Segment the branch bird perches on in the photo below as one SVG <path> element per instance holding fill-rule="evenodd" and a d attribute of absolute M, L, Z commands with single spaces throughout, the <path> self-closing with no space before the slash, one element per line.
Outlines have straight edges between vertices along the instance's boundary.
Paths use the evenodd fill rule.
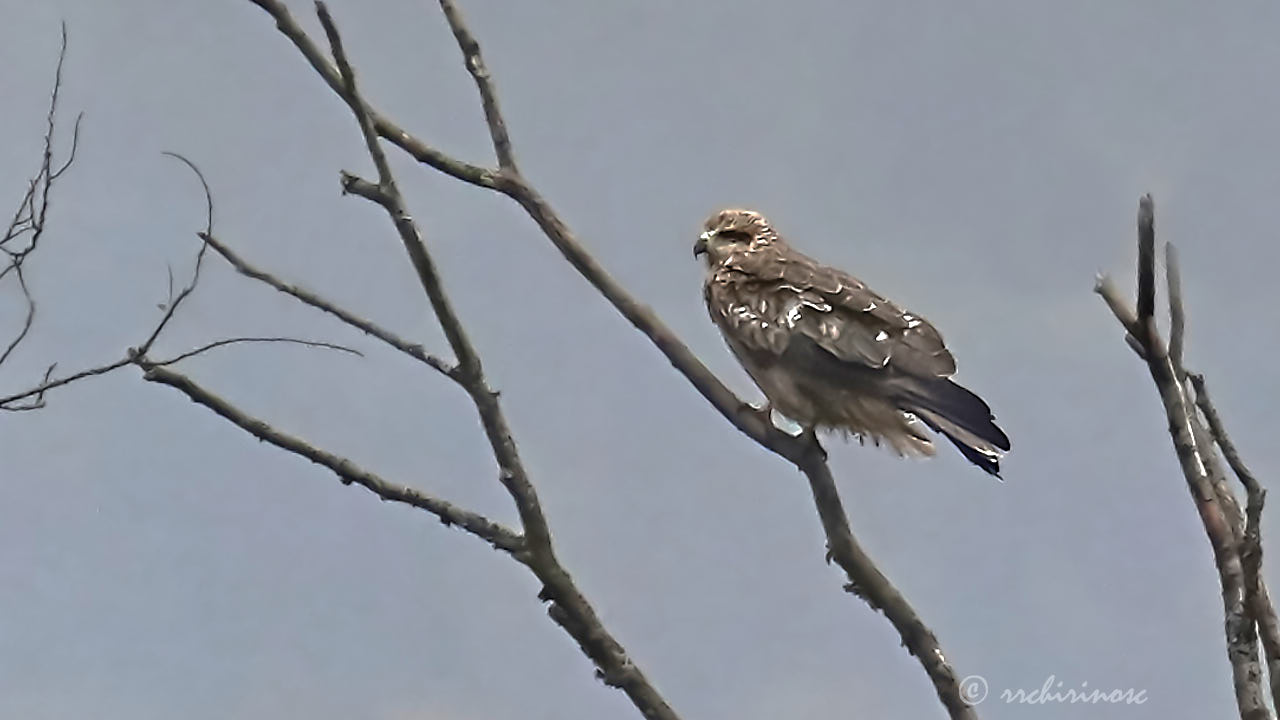
<path fill-rule="evenodd" d="M 462 52 L 464 65 L 476 84 L 498 167 L 487 168 L 460 161 L 422 141 L 364 102 L 362 125 L 378 137 L 392 143 L 422 163 L 456 179 L 509 196 L 521 206 L 568 262 L 665 355 L 668 361 L 738 430 L 766 449 L 793 464 L 806 476 L 827 541 L 827 555 L 846 572 L 846 588 L 882 612 L 900 634 L 904 646 L 918 659 L 952 719 L 977 717 L 964 697 L 957 676 L 934 635 L 902 593 L 884 575 L 854 537 L 824 452 L 813 437 L 795 438 L 774 427 L 767 416 L 750 407 L 725 386 L 654 313 L 629 294 L 586 249 L 551 206 L 520 172 L 495 87 L 479 46 L 453 0 L 440 0 L 440 6 Z M 322 52 L 279 0 L 249 0 L 272 16 L 279 31 L 292 42 L 309 64 L 339 97 L 350 104 L 348 75 Z M 375 199 L 374 187 L 349 177 L 343 184 L 348 190 Z"/>

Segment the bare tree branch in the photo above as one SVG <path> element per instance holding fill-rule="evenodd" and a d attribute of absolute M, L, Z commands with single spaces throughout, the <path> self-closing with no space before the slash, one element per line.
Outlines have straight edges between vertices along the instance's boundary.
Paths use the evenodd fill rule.
<path fill-rule="evenodd" d="M 43 407 L 43 396 L 47 391 L 61 387 L 85 378 L 106 374 L 131 363 L 131 359 L 126 357 L 116 361 L 77 372 L 62 378 L 55 380 L 48 379 L 54 366 L 50 366 L 50 372 L 46 373 L 45 380 L 37 386 L 0 398 L 0 410 L 29 410 Z M 28 398 L 36 398 L 39 405 L 35 406 L 14 406 L 13 404 Z"/>
<path fill-rule="evenodd" d="M 847 574 L 847 588 L 884 613 L 898 631 L 907 650 L 918 658 L 952 718 L 977 717 L 961 693 L 958 679 L 934 635 L 903 596 L 884 575 L 854 537 L 823 451 L 812 434 L 795 438 L 774 427 L 767 414 L 755 410 L 735 396 L 649 308 L 639 303 L 589 254 L 542 196 L 512 167 L 508 168 L 498 189 L 518 202 L 563 255 L 631 324 L 645 334 L 671 362 L 728 421 L 753 440 L 796 465 L 807 476 L 818 514 L 827 537 L 828 553 Z M 475 68 L 485 68 L 480 49 L 451 0 L 439 0 L 464 56 L 465 64 L 477 84 L 497 150 L 499 143 L 495 127 L 506 133 L 489 72 L 475 72 Z"/>
<path fill-rule="evenodd" d="M 36 317 L 36 303 L 26 279 L 23 265 L 37 248 L 46 228 L 54 183 L 73 163 L 78 145 L 82 113 L 77 117 L 66 159 L 59 163 L 55 161 L 57 115 L 63 80 L 63 70 L 67 48 L 67 29 L 64 22 L 61 27 L 61 41 L 50 100 L 46 116 L 46 126 L 39 168 L 27 184 L 27 188 L 0 240 L 0 250 L 6 258 L 6 263 L 0 270 L 0 281 L 12 274 L 23 298 L 25 309 L 21 327 L 0 352 L 0 365 L 4 364 L 28 336 Z M 29 410 L 42 406 L 42 396 L 31 405 L 3 408 Z M 25 239 L 25 246 L 17 247 L 16 240 Z"/>
<path fill-rule="evenodd" d="M 447 299 L 433 264 L 403 203 L 358 94 L 337 33 L 322 4 L 317 8 L 330 33 L 336 57 L 341 59 L 356 114 L 380 172 L 379 201 L 390 211 L 460 362 L 454 368 L 395 335 L 311 293 L 295 288 L 252 266 L 213 237 L 213 199 L 207 182 L 197 165 L 177 153 L 166 153 L 187 165 L 197 175 L 206 196 L 207 220 L 189 283 L 175 292 L 172 271 L 168 273 L 168 296 L 163 315 L 143 343 L 130 349 L 122 359 L 51 381 L 52 366 L 39 386 L 0 399 L 0 408 L 17 411 L 42 406 L 46 391 L 132 364 L 142 367 L 145 380 L 173 387 L 258 438 L 331 469 L 345 484 L 360 484 L 384 499 L 416 506 L 483 539 L 525 565 L 544 583 L 539 598 L 550 603 L 548 611 L 553 620 L 566 629 L 597 664 L 599 676 L 607 683 L 624 689 L 649 718 L 676 720 L 676 716 L 603 625 L 555 556 L 546 522 L 497 401 L 497 393 L 487 387 L 480 362 Z M 199 283 L 205 254 L 210 245 L 240 271 L 375 336 L 450 377 L 471 394 L 499 463 L 501 480 L 516 501 L 524 529 L 523 536 L 484 517 L 413 489 L 390 483 L 356 466 L 349 460 L 317 448 L 252 417 L 167 366 L 218 347 L 243 342 L 284 342 L 355 352 L 342 346 L 287 338 L 243 337 L 214 341 L 166 360 L 154 361 L 147 354 Z M 15 403 L 29 398 L 36 398 L 24 406 Z"/>
<path fill-rule="evenodd" d="M 262 420 L 248 415 L 217 395 L 202 387 L 186 376 L 155 364 L 140 356 L 135 362 L 144 370 L 144 380 L 173 387 L 195 402 L 207 408 L 260 440 L 307 459 L 332 471 L 345 484 L 355 484 L 365 488 L 384 500 L 402 503 L 424 510 L 434 515 L 447 525 L 454 525 L 484 540 L 497 549 L 509 552 L 517 552 L 522 544 L 520 535 L 479 514 L 461 509 L 448 502 L 408 487 L 391 483 L 370 472 L 364 470 L 348 459 L 317 448 L 301 439 L 278 430 Z"/>
<path fill-rule="evenodd" d="M 1240 553 L 1244 571 L 1247 600 L 1258 629 L 1267 663 L 1273 707 L 1280 707 L 1280 624 L 1275 607 L 1270 598 L 1267 586 L 1260 573 L 1262 555 L 1261 530 L 1261 514 L 1265 503 L 1266 491 L 1244 462 L 1226 430 L 1223 422 L 1209 395 L 1203 374 L 1191 373 L 1189 377 L 1195 389 L 1196 402 L 1208 425 L 1213 438 L 1230 467 L 1246 491 L 1245 527 Z M 1234 514 L 1239 517 L 1239 507 L 1234 505 Z"/>
<path fill-rule="evenodd" d="M 453 0 L 440 0 L 440 6 L 463 54 L 468 72 L 472 75 L 481 98 L 483 111 L 500 170 L 514 174 L 518 171 L 505 121 L 500 110 L 496 92 L 480 51 L 479 44 L 465 23 Z"/>
<path fill-rule="evenodd" d="M 0 398 L 0 411 L 14 412 L 35 410 L 45 406 L 45 392 L 88 378 L 106 374 L 146 357 L 185 299 L 194 292 L 199 281 L 204 256 L 209 245 L 213 222 L 213 199 L 207 182 L 199 168 L 187 158 L 176 153 L 167 152 L 163 154 L 179 160 L 190 168 L 200 181 L 206 199 L 207 217 L 205 231 L 198 234 L 203 243 L 197 254 L 191 278 L 186 286 L 175 292 L 172 268 L 167 269 L 168 294 L 166 302 L 161 305 L 164 311 L 160 319 L 144 341 L 126 352 L 125 357 L 106 364 L 86 369 L 55 380 L 50 379 L 57 363 L 50 365 L 41 383 L 33 387 Z M 148 361 L 153 366 L 171 365 L 222 346 L 245 343 L 286 343 L 335 350 L 360 355 L 359 351 L 337 344 L 284 337 L 234 337 L 213 341 L 163 361 Z M 0 358 L 1 363 L 26 333 L 25 328 L 16 341 L 9 346 Z M 22 265 L 17 263 L 17 277 L 22 281 Z M 28 313 L 26 328 L 30 327 L 32 313 Z M 65 162 L 57 172 L 64 170 L 70 165 Z"/>
<path fill-rule="evenodd" d="M 1194 411 L 1188 405 L 1187 414 L 1199 456 L 1204 464 L 1230 531 L 1242 567 L 1245 616 L 1240 624 L 1239 646 L 1248 648 L 1248 655 L 1243 661 L 1249 670 L 1258 665 L 1257 638 L 1262 635 L 1271 678 L 1270 687 L 1273 700 L 1280 699 L 1280 646 L 1280 625 L 1259 571 L 1262 550 L 1260 532 L 1261 513 L 1265 492 L 1255 482 L 1251 490 L 1249 481 L 1241 480 L 1249 493 L 1245 516 L 1213 450 L 1217 433 L 1212 429 L 1214 421 L 1221 424 L 1214 411 L 1212 420 L 1204 408 L 1214 409 L 1207 402 L 1203 376 L 1195 375 L 1199 380 L 1195 393 L 1196 402 L 1210 427 L 1206 428 Z M 1165 243 L 1165 263 L 1170 321 L 1169 359 L 1185 403 L 1190 396 L 1189 375 L 1183 363 L 1183 352 L 1186 320 L 1177 250 L 1172 243 Z M 1225 445 L 1219 443 L 1230 465 L 1231 459 L 1225 447 L 1235 451 L 1228 438 Z"/>
<path fill-rule="evenodd" d="M 175 296 L 173 292 L 172 272 L 169 268 L 169 296 L 164 306 L 163 315 L 151 334 L 135 351 L 137 355 L 146 356 L 185 300 L 195 291 L 200 278 L 204 260 L 209 246 L 202 238 L 212 236 L 214 208 L 212 196 L 207 182 L 199 168 L 190 160 L 175 152 L 166 151 L 161 154 L 178 160 L 191 169 L 201 184 L 206 200 L 207 217 L 206 230 L 200 235 L 202 242 L 196 256 L 190 281 Z"/>
<path fill-rule="evenodd" d="M 445 174 L 467 183 L 491 189 L 495 189 L 498 172 L 469 164 L 451 157 L 422 142 L 376 111 L 370 110 L 369 115 L 378 134 L 400 147 L 418 160 Z M 280 32 L 292 41 L 305 58 L 335 93 L 343 95 L 343 81 L 336 68 L 319 48 L 314 44 L 280 0 L 248 0 L 273 16 Z"/>
<path fill-rule="evenodd" d="M 329 349 L 364 357 L 362 352 L 342 345 L 318 341 L 309 341 L 295 338 L 274 336 L 268 337 L 245 337 L 228 338 L 214 341 L 185 352 L 167 360 L 155 361 L 151 364 L 157 367 L 171 365 L 201 354 L 216 348 L 234 344 L 255 343 L 277 343 L 294 344 L 312 348 Z"/>
<path fill-rule="evenodd" d="M 764 447 L 793 463 L 807 475 L 828 540 L 828 555 L 844 569 L 850 586 L 875 608 L 882 609 L 899 632 L 907 649 L 919 659 L 952 719 L 977 717 L 961 695 L 958 679 L 933 636 L 906 600 L 861 550 L 849 528 L 839 497 L 821 448 L 813 437 L 794 438 L 774 427 L 767 416 L 740 400 L 647 308 L 631 297 L 581 245 L 541 195 L 521 176 L 515 166 L 493 87 L 478 45 L 450 0 L 441 3 L 479 92 L 500 166 L 496 171 L 465 165 L 414 137 L 378 113 L 351 101 L 350 78 L 341 68 L 345 61 L 329 62 L 278 0 L 249 0 L 271 14 L 278 27 L 333 90 L 368 121 L 362 123 L 421 162 L 465 182 L 504 193 L 521 205 L 573 267 L 659 348 L 677 370 L 738 429 Z M 346 190 L 382 204 L 389 200 L 385 188 L 346 174 L 343 183 Z"/>
<path fill-rule="evenodd" d="M 1169 357 L 1180 383 L 1185 385 L 1186 373 L 1183 363 L 1183 352 L 1185 328 L 1185 313 L 1182 297 L 1180 268 L 1176 248 L 1172 243 L 1166 243 L 1165 250 L 1166 280 L 1169 298 L 1170 322 Z"/>
<path fill-rule="evenodd" d="M 0 411 L 30 411 L 44 406 L 44 394 L 49 390 L 64 386 L 82 379 L 103 375 L 135 362 L 137 358 L 146 356 L 176 313 L 183 301 L 194 292 L 199 280 L 202 261 L 208 244 L 203 242 L 198 252 L 191 279 L 187 285 L 174 295 L 170 278 L 170 294 L 161 318 L 145 340 L 137 346 L 127 349 L 125 357 L 106 364 L 86 369 L 56 380 L 49 379 L 53 366 L 46 372 L 45 379 L 34 387 L 0 398 Z M 28 398 L 36 399 L 26 404 L 15 404 Z"/>
<path fill-rule="evenodd" d="M 211 235 L 213 231 L 214 215 L 214 202 L 210 187 L 203 173 L 195 163 L 180 153 L 169 151 L 162 151 L 162 155 L 175 159 L 188 167 L 195 175 L 200 183 L 206 202 L 206 229 L 200 236 Z"/>
<path fill-rule="evenodd" d="M 515 556 L 544 583 L 540 598 L 551 603 L 548 614 L 577 641 L 582 651 L 596 663 L 598 676 L 607 684 L 622 689 L 646 718 L 653 720 L 676 720 L 678 716 L 638 667 L 631 662 L 621 644 L 610 634 L 555 555 L 550 532 L 535 489 L 529 479 L 497 396 L 487 384 L 479 357 L 451 303 L 418 228 L 408 212 L 380 144 L 374 120 L 358 90 L 355 75 L 346 57 L 339 32 L 323 2 L 316 2 L 317 13 L 325 31 L 341 79 L 340 94 L 351 109 L 358 122 L 378 174 L 376 185 L 344 172 L 342 178 L 343 190 L 359 195 L 383 207 L 395 227 L 458 362 L 457 372 L 450 376 L 470 394 L 499 467 L 499 479 L 512 498 L 521 520 L 525 541 L 524 549 Z"/>
<path fill-rule="evenodd" d="M 0 402 L 0 411 L 17 412 L 21 412 L 37 410 L 46 406 L 44 398 L 44 390 L 42 389 L 35 392 L 27 403 L 19 403 L 15 400 L 8 404 Z M 41 381 L 41 385 L 49 383 L 53 372 L 58 364 L 54 362 L 47 368 Z"/>
<path fill-rule="evenodd" d="M 427 353 L 421 344 L 413 343 L 367 319 L 362 318 L 309 290 L 284 281 L 277 276 L 251 264 L 212 235 L 205 235 L 201 238 L 206 242 L 241 274 L 261 282 L 310 306 L 332 315 L 347 324 L 426 364 L 446 376 L 451 376 L 455 371 L 454 366 L 435 356 Z"/>
<path fill-rule="evenodd" d="M 1154 205 L 1149 193 L 1140 198 L 1138 218 L 1137 310 L 1139 322 L 1145 324 L 1153 318 L 1154 312 L 1155 273 L 1154 252 L 1155 243 L 1154 224 Z"/>
<path fill-rule="evenodd" d="M 22 326 L 16 336 L 11 340 L 0 354 L 0 366 L 4 363 L 18 347 L 27 336 L 33 324 L 36 311 L 36 304 L 26 281 L 21 259 L 15 259 L 9 267 L 13 270 L 26 305 L 26 309 Z"/>
<path fill-rule="evenodd" d="M 1234 497 L 1227 489 L 1212 449 L 1189 403 L 1180 359 L 1175 363 L 1169 347 L 1164 344 L 1157 329 L 1154 314 L 1155 260 L 1154 205 L 1150 195 L 1145 195 L 1139 200 L 1138 227 L 1137 311 L 1132 310 L 1107 278 L 1099 277 L 1095 287 L 1130 336 L 1135 339 L 1138 353 L 1145 359 L 1165 409 L 1168 429 L 1186 482 L 1212 549 L 1222 591 L 1228 658 L 1232 668 L 1235 695 L 1242 720 L 1263 720 L 1272 716 L 1263 698 L 1254 608 L 1256 603 L 1249 600 L 1250 586 L 1238 539 L 1244 535 Z M 1175 256 L 1169 280 L 1172 323 L 1181 345 L 1184 321 L 1179 274 Z M 1254 512 L 1262 511 L 1259 503 Z"/>
<path fill-rule="evenodd" d="M 1206 380 L 1203 374 L 1191 373 L 1189 377 L 1196 391 L 1196 402 L 1203 413 L 1215 440 L 1232 470 L 1237 476 L 1248 493 L 1253 494 L 1266 493 L 1260 482 L 1244 462 L 1238 450 L 1225 429 L 1223 422 L 1208 393 Z"/>
<path fill-rule="evenodd" d="M 40 170 L 28 183 L 28 187 L 3 237 L 0 237 L 0 247 L 11 257 L 25 255 L 34 250 L 45 228 L 53 183 L 68 169 L 74 160 L 78 144 L 80 125 L 83 113 L 77 116 L 67 158 L 55 170 L 54 165 L 56 120 L 62 85 L 63 71 L 67 47 L 67 29 L 64 22 L 61 27 L 61 42 L 47 117 Z M 13 240 L 29 235 L 30 239 L 24 249 L 15 251 L 7 245 Z"/>

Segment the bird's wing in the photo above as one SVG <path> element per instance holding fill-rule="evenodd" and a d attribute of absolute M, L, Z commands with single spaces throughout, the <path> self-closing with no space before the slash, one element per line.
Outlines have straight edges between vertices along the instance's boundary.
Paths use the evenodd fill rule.
<path fill-rule="evenodd" d="M 923 318 L 907 311 L 865 286 L 856 278 L 785 247 L 771 246 L 731 255 L 707 284 L 707 301 L 713 317 L 723 329 L 748 346 L 780 355 L 796 335 L 806 338 L 841 361 L 876 369 L 891 368 L 905 375 L 942 379 L 955 373 L 955 362 L 937 330 Z"/>

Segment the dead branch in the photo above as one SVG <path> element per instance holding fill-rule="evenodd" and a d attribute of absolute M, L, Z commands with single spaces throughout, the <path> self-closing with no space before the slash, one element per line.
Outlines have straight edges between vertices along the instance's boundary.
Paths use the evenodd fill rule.
<path fill-rule="evenodd" d="M 144 370 L 144 380 L 170 386 L 181 392 L 194 402 L 207 408 L 257 438 L 329 469 L 346 485 L 355 484 L 365 488 L 385 501 L 398 502 L 424 510 L 436 516 L 446 525 L 454 525 L 484 540 L 496 548 L 508 552 L 515 552 L 523 545 L 517 533 L 479 514 L 459 508 L 448 502 L 408 487 L 389 482 L 372 473 L 362 469 L 349 459 L 324 451 L 294 436 L 281 432 L 262 420 L 248 415 L 217 395 L 205 389 L 186 376 L 152 363 L 141 356 L 135 362 Z"/>
<path fill-rule="evenodd" d="M 25 309 L 21 327 L 0 352 L 0 366 L 7 361 L 27 337 L 34 323 L 36 312 L 36 303 L 25 276 L 25 263 L 36 250 L 46 230 L 48 215 L 56 182 L 74 162 L 83 114 L 77 116 L 70 145 L 65 159 L 60 162 L 55 160 L 56 148 L 55 134 L 67 47 L 67 31 L 65 23 L 61 27 L 61 41 L 50 100 L 46 116 L 46 126 L 39 168 L 29 180 L 25 191 L 6 229 L 0 239 L 0 251 L 5 255 L 5 265 L 0 268 L 0 282 L 12 274 L 22 296 Z M 41 405 L 37 405 L 6 409 L 31 410 Z"/>
<path fill-rule="evenodd" d="M 176 290 L 171 268 L 168 273 L 168 297 L 160 306 L 164 313 L 143 342 L 127 350 L 124 358 L 52 380 L 53 365 L 38 386 L 0 399 L 0 409 L 25 410 L 43 406 L 46 392 L 89 377 L 104 375 L 131 364 L 141 368 L 147 381 L 172 387 L 255 437 L 332 470 L 344 484 L 359 484 L 385 500 L 404 503 L 430 512 L 446 524 L 458 526 L 526 565 L 544 584 L 538 598 L 549 603 L 548 614 L 572 636 L 597 666 L 599 675 L 607 684 L 622 688 L 649 719 L 676 720 L 675 714 L 609 633 L 555 555 L 545 517 L 511 435 L 496 394 L 487 384 L 479 357 L 451 305 L 416 224 L 408 214 L 380 145 L 369 114 L 359 94 L 336 28 L 323 4 L 316 5 L 341 72 L 343 94 L 357 119 L 380 178 L 376 186 L 344 173 L 344 188 L 382 204 L 392 218 L 459 363 L 452 367 L 412 344 L 310 292 L 295 288 L 250 265 L 213 238 L 213 196 L 200 168 L 177 153 L 164 153 L 186 164 L 199 179 L 206 198 L 207 221 L 188 283 Z M 471 395 L 499 465 L 499 478 L 517 505 L 524 533 L 517 533 L 482 516 L 425 493 L 388 482 L 358 467 L 353 461 L 318 448 L 244 412 L 168 366 L 212 350 L 233 344 L 274 342 L 360 353 L 341 345 L 283 337 L 235 337 L 210 342 L 165 360 L 151 359 L 150 352 L 183 305 L 198 287 L 207 251 L 212 245 L 240 273 L 258 280 L 322 310 L 420 360 L 454 380 Z M 39 225 L 32 226 L 37 237 L 44 219 L 40 213 Z M 13 272 L 21 280 L 20 258 Z M 51 179 L 61 171 L 47 171 Z"/>
<path fill-rule="evenodd" d="M 450 176 L 465 182 L 490 189 L 496 189 L 497 172 L 455 159 L 422 142 L 376 111 L 370 108 L 369 115 L 378 135 L 399 146 L 420 161 Z M 343 82 L 336 68 L 327 56 L 316 46 L 280 0 L 248 0 L 270 14 L 277 21 L 277 29 L 293 42 L 313 68 L 336 94 L 343 96 Z"/>
<path fill-rule="evenodd" d="M 311 348 L 334 350 L 363 357 L 363 353 L 350 347 L 337 344 L 319 341 L 311 341 L 288 337 L 279 336 L 261 337 L 246 337 L 228 338 L 210 342 L 166 360 L 155 361 L 151 364 L 157 367 L 172 365 L 216 348 L 236 344 L 243 344 L 256 343 L 262 344 L 273 343 L 294 344 Z"/>
<path fill-rule="evenodd" d="M 1262 555 L 1261 530 L 1261 514 L 1265 503 L 1266 491 L 1243 461 L 1209 395 L 1203 374 L 1190 373 L 1189 377 L 1195 389 L 1196 402 L 1210 430 L 1213 440 L 1246 492 L 1245 526 L 1241 550 L 1247 600 L 1258 629 L 1267 663 L 1273 707 L 1280 707 L 1280 624 L 1266 584 L 1260 573 Z M 1241 512 L 1232 495 L 1234 517 L 1239 518 Z"/>
<path fill-rule="evenodd" d="M 251 264 L 212 235 L 205 235 L 201 238 L 233 266 L 239 273 L 263 283 L 310 306 L 332 315 L 347 324 L 426 364 L 446 376 L 451 376 L 456 368 L 437 357 L 427 353 L 421 344 L 413 343 L 369 320 L 360 317 L 313 292 L 282 280 L 275 275 Z"/>
<path fill-rule="evenodd" d="M 550 532 L 535 489 L 529 478 L 497 396 L 485 379 L 481 361 L 451 303 L 418 226 L 410 216 L 381 147 L 369 110 L 357 87 L 356 76 L 344 52 L 341 37 L 323 1 L 315 4 L 342 82 L 340 94 L 354 114 L 379 177 L 376 185 L 345 171 L 342 176 L 343 189 L 380 205 L 387 213 L 397 231 L 459 365 L 452 377 L 471 396 L 499 467 L 499 478 L 516 506 L 524 533 L 524 548 L 514 556 L 523 563 L 544 583 L 539 598 L 550 603 L 549 615 L 576 640 L 583 651 L 597 665 L 598 675 L 605 683 L 622 689 L 647 719 L 675 720 L 677 715 L 606 628 L 555 555 Z"/>
<path fill-rule="evenodd" d="M 631 324 L 647 336 L 687 380 L 735 427 L 765 448 L 794 464 L 807 476 L 827 539 L 828 553 L 846 572 L 848 584 L 874 608 L 882 610 L 898 631 L 907 649 L 919 660 L 952 718 L 973 718 L 977 716 L 963 698 L 956 675 L 934 637 L 906 599 L 879 570 L 853 537 L 823 451 L 812 437 L 794 438 L 773 427 L 768 417 L 743 402 L 717 378 L 659 318 L 622 288 L 582 245 L 545 200 L 519 173 L 490 73 L 483 60 L 479 46 L 452 0 L 440 0 L 440 5 L 463 54 L 465 65 L 477 85 L 498 163 L 497 170 L 466 164 L 418 139 L 375 110 L 364 106 L 362 126 L 402 149 L 422 163 L 456 179 L 505 194 L 522 206 L 556 248 Z M 349 76 L 342 68 L 343 60 L 332 61 L 322 53 L 279 0 L 249 0 L 272 16 L 277 26 L 335 93 L 350 105 Z M 386 199 L 384 189 L 352 176 L 344 178 L 344 188 L 376 202 Z M 371 156 L 381 152 L 370 147 Z"/>
<path fill-rule="evenodd" d="M 500 169 L 512 174 L 518 174 L 511 143 L 504 119 L 500 111 L 496 91 L 482 56 L 478 42 L 471 33 L 454 3 L 448 0 L 443 0 L 440 4 L 457 43 L 463 54 L 467 70 L 473 78 L 481 99 L 483 112 Z"/>
<path fill-rule="evenodd" d="M 1214 441 L 1227 452 L 1218 432 L 1211 429 L 1221 421 L 1205 409 L 1207 401 L 1202 378 L 1185 370 L 1182 359 L 1185 316 L 1176 251 L 1169 247 L 1166 255 L 1171 327 L 1170 345 L 1166 346 L 1157 329 L 1155 318 L 1155 257 L 1154 204 L 1149 194 L 1140 199 L 1138 218 L 1138 253 L 1136 313 L 1109 280 L 1101 275 L 1094 285 L 1126 332 L 1126 339 L 1146 362 L 1165 409 L 1168 428 L 1184 477 L 1213 552 L 1222 593 L 1228 658 L 1232 668 L 1235 695 L 1242 720 L 1262 720 L 1273 717 L 1263 698 L 1261 665 L 1258 652 L 1258 628 L 1262 628 L 1263 643 L 1280 649 L 1276 618 L 1258 569 L 1261 550 L 1260 529 L 1261 497 L 1250 495 L 1247 526 L 1235 498 L 1225 479 L 1214 448 Z M 1196 397 L 1210 429 L 1206 429 L 1193 408 L 1185 381 L 1189 377 L 1196 386 Z M 1267 650 L 1268 668 L 1273 679 L 1280 671 L 1280 657 Z"/>
<path fill-rule="evenodd" d="M 180 161 L 193 171 L 200 183 L 206 199 L 206 228 L 198 236 L 203 241 L 197 253 L 190 278 L 186 285 L 175 291 L 172 267 L 168 271 L 168 293 L 166 301 L 160 304 L 163 314 L 142 343 L 128 349 L 122 358 L 82 370 L 57 379 L 51 379 L 56 363 L 50 365 L 40 383 L 25 390 L 0 397 L 0 411 L 16 412 L 36 410 L 45 407 L 46 392 L 89 378 L 104 375 L 144 359 L 152 367 L 171 365 L 223 346 L 250 343 L 282 343 L 334 350 L 360 355 L 359 351 L 338 344 L 285 337 L 237 337 L 215 340 L 165 360 L 155 361 L 146 358 L 185 300 L 195 292 L 199 282 L 204 258 L 212 236 L 214 209 L 213 199 L 207 182 L 199 168 L 187 158 L 177 153 L 165 152 L 164 154 Z M 22 260 L 34 247 L 45 221 L 43 213 L 38 213 L 33 224 L 28 222 L 24 231 L 6 237 L 10 240 L 30 231 L 34 239 L 17 255 L 15 276 L 22 282 Z M 49 173 L 47 183 L 54 179 L 70 165 L 70 158 L 55 170 L 49 171 L 51 133 L 46 138 L 45 171 Z M 19 342 L 32 321 L 29 311 L 26 326 L 18 338 Z M 0 358 L 0 364 L 16 344 L 16 340 Z M 65 29 L 61 56 L 65 54 Z M 48 207 L 45 199 L 38 207 Z M 60 84 L 61 61 L 58 76 Z"/>
<path fill-rule="evenodd" d="M 56 380 L 48 379 L 56 365 L 51 365 L 42 382 L 34 387 L 5 396 L 0 398 L 0 410 L 16 411 L 37 409 L 44 406 L 44 396 L 47 391 L 61 387 L 86 378 L 103 375 L 130 364 L 131 359 L 127 357 L 109 363 L 76 372 Z M 34 398 L 32 404 L 20 405 L 15 403 L 29 398 Z"/>
<path fill-rule="evenodd" d="M 152 360 L 149 354 L 184 302 L 198 287 L 206 249 L 213 245 L 213 203 L 208 184 L 197 166 L 185 157 L 172 153 L 166 153 L 187 165 L 197 176 L 205 193 L 207 209 L 206 229 L 198 235 L 202 241 L 189 280 L 176 291 L 170 271 L 168 296 L 163 313 L 142 343 L 128 349 L 123 358 L 55 379 L 50 379 L 55 366 L 50 367 L 40 385 L 0 398 L 0 409 L 15 411 L 43 408 L 46 392 L 92 377 L 100 376 L 131 365 L 139 367 L 145 380 L 173 388 L 259 439 L 305 458 L 334 472 L 344 484 L 355 484 L 368 489 L 383 500 L 406 504 L 433 514 L 444 524 L 458 527 L 499 549 L 512 554 L 523 551 L 525 543 L 519 534 L 484 516 L 418 490 L 390 482 L 361 468 L 351 460 L 323 450 L 247 414 L 186 376 L 169 369 L 174 364 L 224 346 L 248 343 L 285 343 L 362 355 L 358 351 L 339 344 L 285 337 L 235 337 L 216 340 L 164 360 Z M 333 306 L 328 306 L 340 316 L 354 317 Z M 220 254 L 240 259 L 221 247 Z"/>
<path fill-rule="evenodd" d="M 1165 244 L 1165 257 L 1166 281 L 1169 300 L 1170 322 L 1169 356 L 1179 381 L 1185 388 L 1186 373 L 1183 363 L 1183 356 L 1185 325 L 1185 312 L 1182 298 L 1180 266 L 1176 247 L 1170 243 Z"/>

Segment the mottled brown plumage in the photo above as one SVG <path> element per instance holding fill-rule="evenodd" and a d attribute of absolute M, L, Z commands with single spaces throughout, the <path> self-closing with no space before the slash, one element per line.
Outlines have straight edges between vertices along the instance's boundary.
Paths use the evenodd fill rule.
<path fill-rule="evenodd" d="M 924 319 L 899 307 L 850 275 L 821 264 L 791 248 L 759 212 L 732 208 L 711 215 L 694 247 L 695 255 L 705 255 L 708 270 L 703 290 L 710 314 L 737 358 L 777 411 L 807 427 L 840 430 L 878 443 L 885 442 L 901 455 L 933 455 L 934 447 L 925 426 L 944 435 L 973 463 L 998 477 L 1000 456 L 1011 447 L 1007 437 L 995 424 L 989 407 L 977 396 L 949 379 L 957 368 L 938 331 Z"/>

